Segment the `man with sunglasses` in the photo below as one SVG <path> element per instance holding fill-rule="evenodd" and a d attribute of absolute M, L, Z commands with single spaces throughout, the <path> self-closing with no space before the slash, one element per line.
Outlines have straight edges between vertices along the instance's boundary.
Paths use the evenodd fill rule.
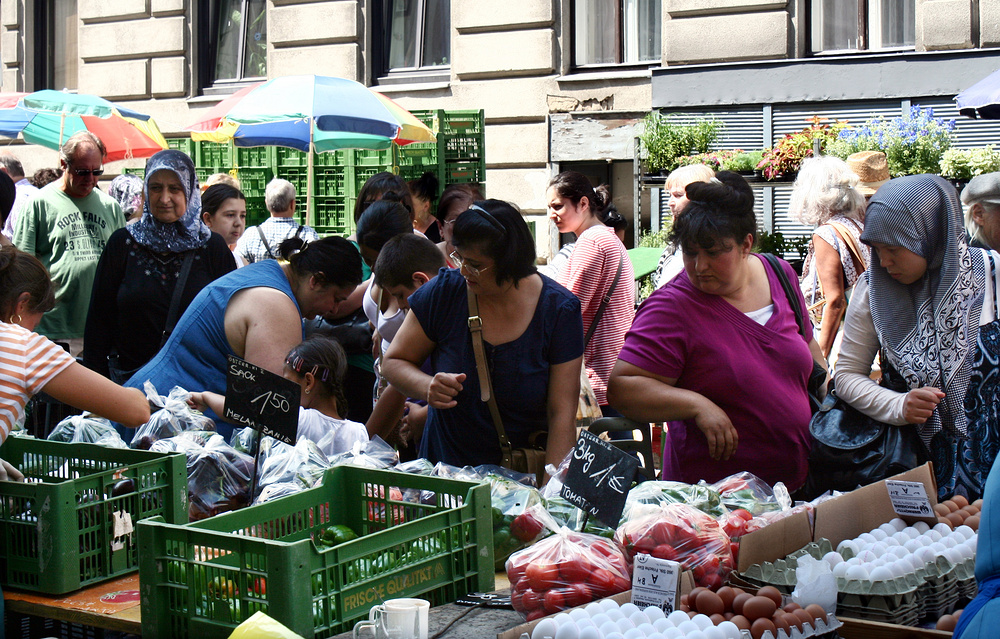
<path fill-rule="evenodd" d="M 38 257 L 49 271 L 56 288 L 56 307 L 44 315 L 35 332 L 63 345 L 75 356 L 82 352 L 84 331 L 97 263 L 111 234 L 124 225 L 122 208 L 114 199 L 95 188 L 102 174 L 106 150 L 100 139 L 92 133 L 84 131 L 71 136 L 61 148 L 60 159 L 64 172 L 62 177 L 39 190 L 27 203 L 19 216 L 14 230 L 13 241 L 17 247 Z"/>

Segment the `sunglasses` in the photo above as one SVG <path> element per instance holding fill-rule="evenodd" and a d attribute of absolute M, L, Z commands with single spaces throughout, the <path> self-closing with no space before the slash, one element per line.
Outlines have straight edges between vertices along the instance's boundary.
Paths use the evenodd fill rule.
<path fill-rule="evenodd" d="M 91 176 L 98 177 L 103 175 L 105 169 L 79 169 L 73 168 L 72 171 L 76 176 L 83 177 Z"/>

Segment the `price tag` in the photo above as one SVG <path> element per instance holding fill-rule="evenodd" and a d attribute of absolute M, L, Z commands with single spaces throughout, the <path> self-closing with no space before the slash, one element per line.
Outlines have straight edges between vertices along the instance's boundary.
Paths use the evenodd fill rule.
<path fill-rule="evenodd" d="M 675 610 L 678 599 L 679 577 L 681 573 L 681 566 L 678 562 L 660 559 L 656 558 L 644 553 L 640 553 L 635 556 L 633 570 L 632 593 L 632 603 L 641 608 L 652 606 L 660 607 L 665 614 L 669 614 Z"/>
<path fill-rule="evenodd" d="M 639 465 L 638 459 L 583 429 L 573 451 L 573 456 L 560 495 L 569 502 L 613 528 L 617 528 L 627 496 Z"/>
<path fill-rule="evenodd" d="M 895 512 L 901 516 L 909 516 L 924 517 L 933 515 L 933 511 L 926 493 L 924 483 L 894 480 L 885 480 L 892 506 Z"/>
<path fill-rule="evenodd" d="M 298 384 L 234 356 L 228 356 L 227 388 L 223 419 L 236 424 L 252 428 L 265 436 L 269 436 L 293 446 L 297 435 L 300 402 L 300 388 Z"/>
<path fill-rule="evenodd" d="M 123 511 L 116 511 L 112 513 L 113 531 L 113 538 L 111 542 L 111 547 L 112 551 L 117 551 L 124 548 L 124 538 L 134 532 L 133 523 L 129 512 Z"/>

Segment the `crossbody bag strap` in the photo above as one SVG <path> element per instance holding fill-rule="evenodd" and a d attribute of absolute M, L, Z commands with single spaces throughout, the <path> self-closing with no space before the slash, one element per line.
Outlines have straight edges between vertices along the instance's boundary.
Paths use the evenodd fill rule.
<path fill-rule="evenodd" d="M 812 337 L 811 332 L 811 324 L 808 328 L 804 323 L 802 316 L 802 309 L 798 295 L 796 295 L 786 274 L 775 256 L 768 253 L 759 254 L 767 261 L 775 272 L 777 276 L 791 308 L 792 308 L 800 333 L 807 342 L 811 342 Z"/>
<path fill-rule="evenodd" d="M 606 295 L 602 299 L 591 324 L 584 339 L 584 349 L 586 349 L 597 328 L 600 321 L 607 308 L 610 303 L 613 294 L 619 281 L 623 268 L 623 263 L 625 258 L 620 256 L 619 263 L 616 274 L 610 287 Z"/>
<path fill-rule="evenodd" d="M 479 315 L 477 297 L 467 286 L 469 316 L 468 323 L 471 335 L 475 360 L 480 383 L 481 399 L 487 403 L 498 437 L 502 453 L 502 460 L 501 465 L 510 468 L 512 461 L 512 446 L 505 432 L 494 394 L 487 364 L 482 334 L 482 320 Z"/>
<path fill-rule="evenodd" d="M 861 266 L 865 266 L 865 262 L 862 256 L 860 248 L 854 236 L 847 227 L 839 223 L 830 221 L 828 224 L 838 231 L 847 244 L 849 251 Z"/>
<path fill-rule="evenodd" d="M 195 249 L 186 252 L 184 258 L 179 275 L 174 288 L 164 330 L 161 339 L 160 348 L 164 345 L 175 327 L 180 314 L 180 308 L 181 298 L 189 276 L 194 258 Z"/>
<path fill-rule="evenodd" d="M 260 226 L 257 226 L 257 231 L 263 244 L 268 256 L 272 258 L 276 258 L 275 257 L 263 231 Z"/>

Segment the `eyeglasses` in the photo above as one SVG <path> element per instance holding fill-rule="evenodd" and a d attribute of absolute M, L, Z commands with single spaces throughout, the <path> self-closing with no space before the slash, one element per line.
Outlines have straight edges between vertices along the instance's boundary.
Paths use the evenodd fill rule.
<path fill-rule="evenodd" d="M 488 270 L 493 265 L 480 268 L 473 267 L 465 262 L 464 258 L 458 255 L 457 251 L 453 251 L 450 255 L 451 260 L 455 263 L 460 270 L 464 268 L 468 273 L 474 277 L 478 277 L 482 272 Z"/>
<path fill-rule="evenodd" d="M 81 169 L 73 168 L 72 170 L 75 175 L 81 177 L 93 176 L 96 177 L 103 175 L 105 169 Z"/>

